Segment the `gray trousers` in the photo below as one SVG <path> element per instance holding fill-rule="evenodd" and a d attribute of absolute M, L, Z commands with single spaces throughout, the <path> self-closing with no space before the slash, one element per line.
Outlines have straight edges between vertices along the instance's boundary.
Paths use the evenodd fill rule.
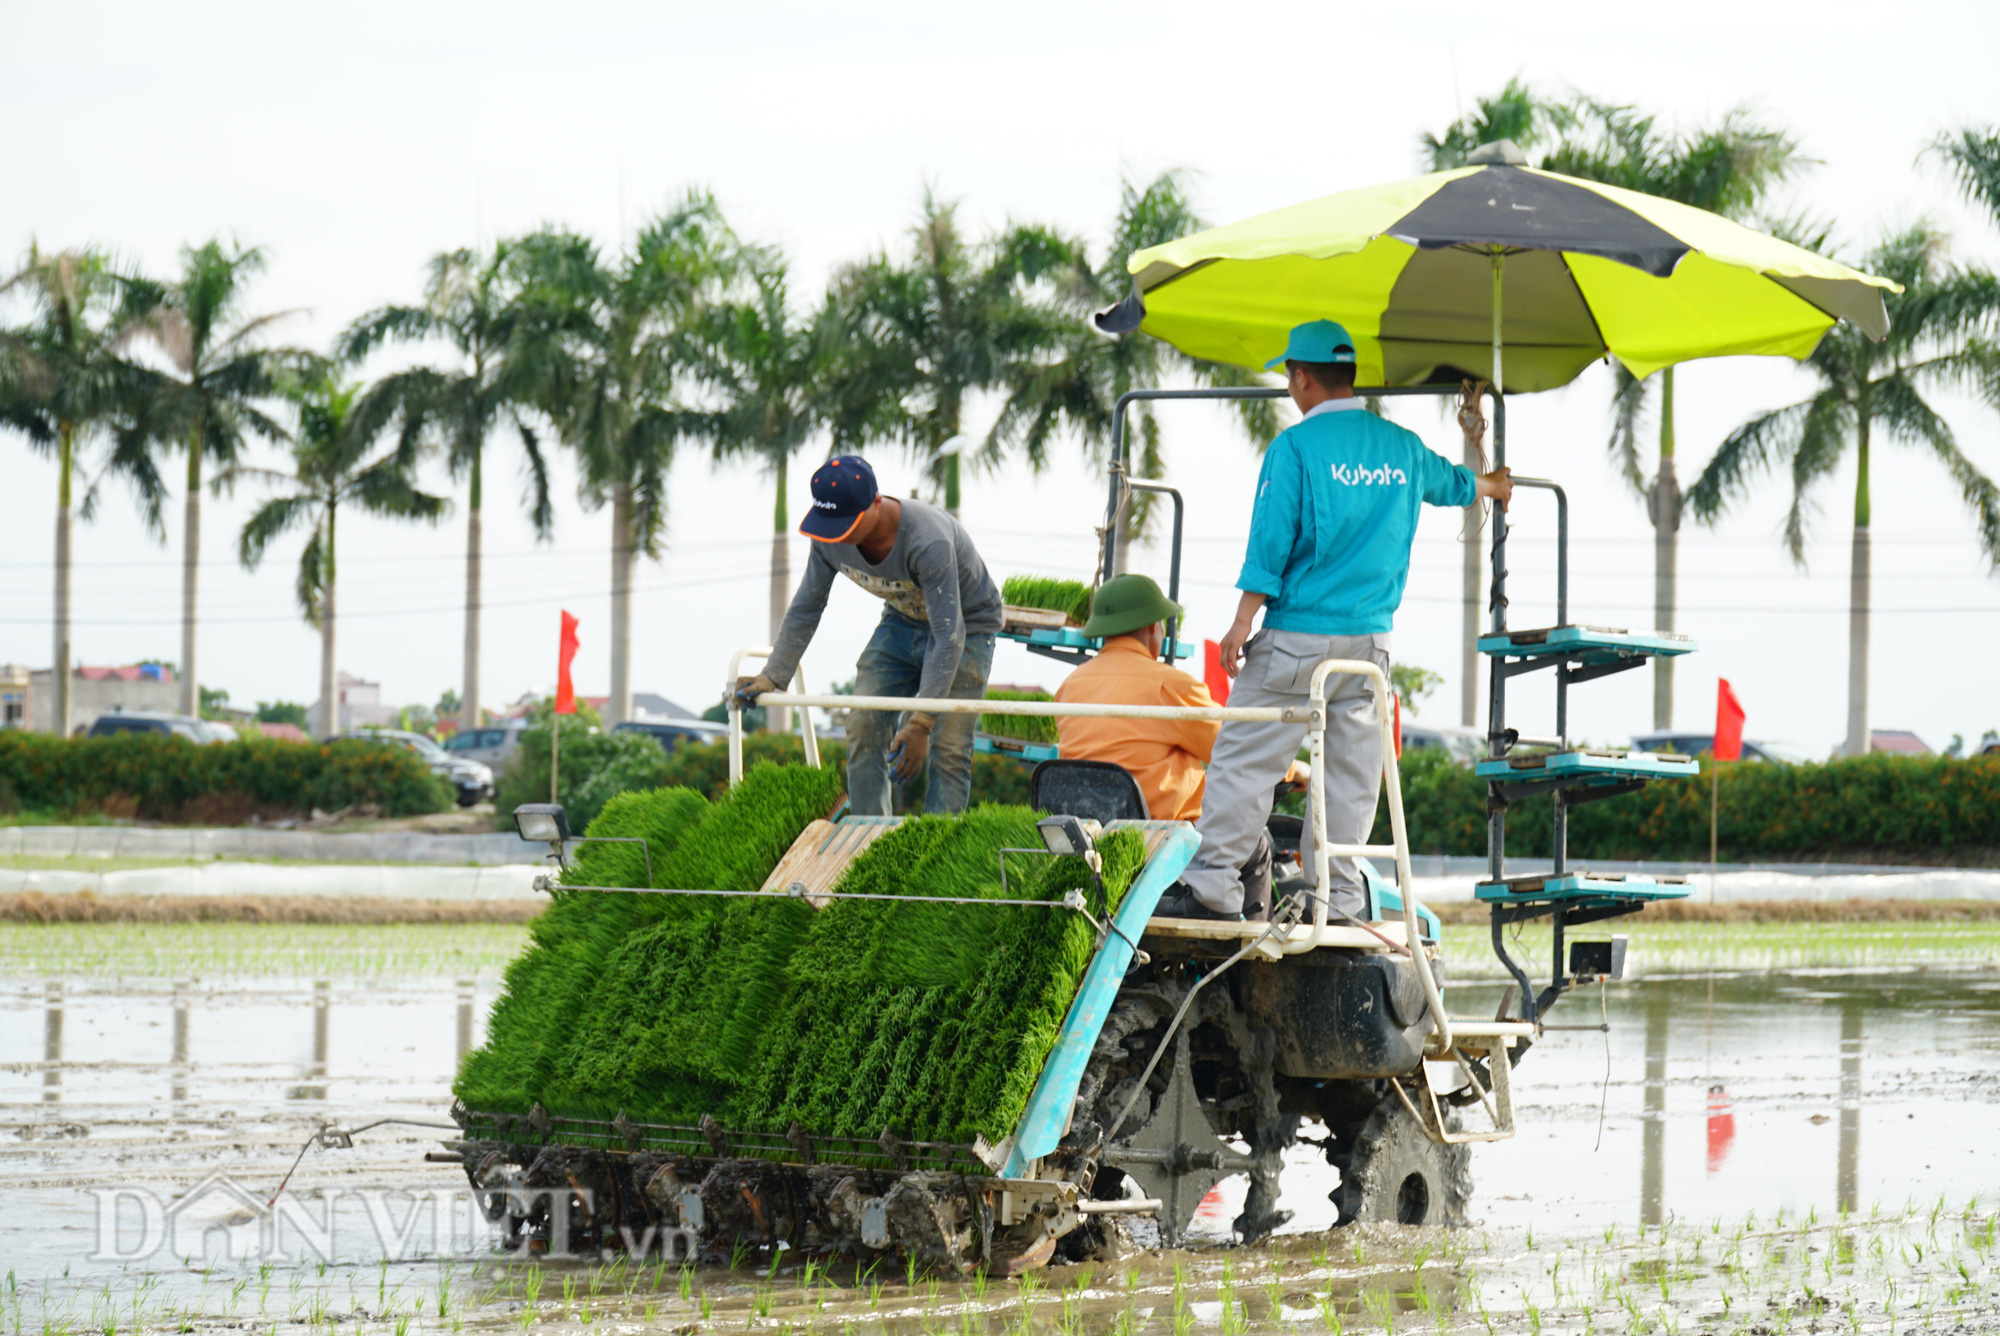
<path fill-rule="evenodd" d="M 1196 826 L 1202 844 L 1182 879 L 1204 905 L 1219 912 L 1240 912 L 1245 898 L 1240 872 L 1265 830 L 1276 787 L 1303 744 L 1307 730 L 1303 723 L 1227 721 L 1223 724 L 1207 768 L 1202 814 Z M 1327 679 L 1328 708 L 1323 779 L 1329 840 L 1337 844 L 1364 844 L 1372 827 L 1381 788 L 1383 763 L 1379 723 L 1368 679 L 1338 674 Z M 1305 707 L 1314 668 L 1326 658 L 1372 661 L 1386 673 L 1389 667 L 1389 636 L 1330 637 L 1264 629 L 1247 642 L 1243 666 L 1231 689 L 1229 707 Z M 1330 862 L 1329 912 L 1358 918 L 1366 906 L 1363 885 L 1355 858 L 1335 857 Z M 1315 841 L 1309 816 L 1300 848 L 1306 874 L 1313 873 Z"/>

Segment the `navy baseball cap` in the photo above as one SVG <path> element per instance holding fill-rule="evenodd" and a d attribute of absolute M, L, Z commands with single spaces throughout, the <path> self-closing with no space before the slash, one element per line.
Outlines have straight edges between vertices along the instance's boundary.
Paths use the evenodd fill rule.
<path fill-rule="evenodd" d="M 842 542 L 847 540 L 878 496 L 878 487 L 872 467 L 859 456 L 837 456 L 829 460 L 813 473 L 811 480 L 812 508 L 801 522 L 798 530 L 805 536 L 822 542 Z"/>
<path fill-rule="evenodd" d="M 1291 331 L 1286 350 L 1266 363 L 1266 369 L 1278 369 L 1289 360 L 1312 363 L 1356 363 L 1353 341 L 1343 326 L 1330 320 L 1319 320 L 1297 326 Z"/>

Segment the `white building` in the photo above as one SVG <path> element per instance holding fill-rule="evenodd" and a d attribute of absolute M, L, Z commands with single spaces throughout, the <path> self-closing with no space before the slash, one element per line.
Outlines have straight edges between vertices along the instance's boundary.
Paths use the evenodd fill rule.
<path fill-rule="evenodd" d="M 172 670 L 160 664 L 137 664 L 118 667 L 79 666 L 71 671 L 69 730 L 87 729 L 102 714 L 124 712 L 178 713 L 178 682 Z M 54 670 L 35 670 L 30 674 L 25 713 L 34 732 L 57 732 L 55 716 L 58 703 Z"/>
<path fill-rule="evenodd" d="M 380 682 L 368 681 L 342 671 L 337 674 L 338 710 L 335 732 L 344 732 L 366 727 L 396 727 L 401 721 L 401 707 L 381 704 Z M 315 700 L 309 709 L 308 717 L 316 728 L 323 715 L 321 701 Z"/>

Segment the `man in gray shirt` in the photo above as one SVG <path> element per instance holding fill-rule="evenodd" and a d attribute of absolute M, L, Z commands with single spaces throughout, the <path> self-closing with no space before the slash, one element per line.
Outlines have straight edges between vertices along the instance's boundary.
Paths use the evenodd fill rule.
<path fill-rule="evenodd" d="M 880 496 L 871 466 L 856 455 L 829 459 L 812 477 L 813 507 L 799 529 L 815 543 L 763 674 L 739 679 L 734 693 L 744 704 L 789 682 L 818 625 L 837 573 L 886 602 L 881 621 L 857 663 L 856 695 L 983 699 L 1002 616 L 1001 596 L 964 528 L 947 513 L 922 502 Z M 960 814 L 968 801 L 975 715 L 911 712 L 901 716 L 857 709 L 849 714 L 847 770 L 850 810 L 859 815 L 889 815 L 889 780 L 910 781 L 930 762 L 924 805 L 926 814 Z"/>

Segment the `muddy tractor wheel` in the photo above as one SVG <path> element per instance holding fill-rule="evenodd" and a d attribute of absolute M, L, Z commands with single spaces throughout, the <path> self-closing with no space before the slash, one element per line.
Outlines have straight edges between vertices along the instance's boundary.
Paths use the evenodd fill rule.
<path fill-rule="evenodd" d="M 1463 1226 L 1473 1189 L 1469 1146 L 1436 1144 L 1393 1092 L 1376 1105 L 1340 1158 L 1341 1184 L 1330 1196 L 1338 1209 L 1340 1226 L 1362 1221 L 1423 1225 Z"/>

